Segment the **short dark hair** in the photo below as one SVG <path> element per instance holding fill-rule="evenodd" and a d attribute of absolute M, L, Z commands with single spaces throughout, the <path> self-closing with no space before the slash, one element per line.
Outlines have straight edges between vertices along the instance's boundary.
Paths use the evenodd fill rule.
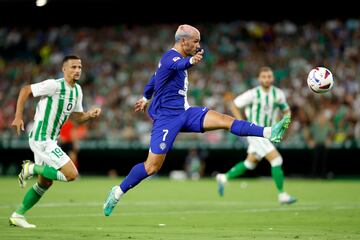
<path fill-rule="evenodd" d="M 260 73 L 265 72 L 270 72 L 268 71 L 273 72 L 272 68 L 268 66 L 264 66 L 260 68 L 258 72 L 258 76 L 260 76 Z"/>
<path fill-rule="evenodd" d="M 64 57 L 62 63 L 63 64 L 69 60 L 81 60 L 81 58 L 79 56 L 75 55 L 68 55 Z"/>

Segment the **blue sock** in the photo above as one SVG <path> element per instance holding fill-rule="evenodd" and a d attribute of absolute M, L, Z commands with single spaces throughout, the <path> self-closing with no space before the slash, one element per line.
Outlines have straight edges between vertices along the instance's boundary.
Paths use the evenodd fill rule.
<path fill-rule="evenodd" d="M 247 121 L 241 120 L 234 120 L 230 130 L 231 132 L 232 133 L 238 136 L 253 136 L 264 137 L 263 133 L 264 129 L 264 127 L 258 126 L 255 124 Z"/>
<path fill-rule="evenodd" d="M 139 163 L 133 167 L 129 173 L 120 185 L 121 190 L 125 193 L 130 189 L 134 187 L 144 179 L 149 176 L 146 171 L 145 168 L 144 163 Z"/>

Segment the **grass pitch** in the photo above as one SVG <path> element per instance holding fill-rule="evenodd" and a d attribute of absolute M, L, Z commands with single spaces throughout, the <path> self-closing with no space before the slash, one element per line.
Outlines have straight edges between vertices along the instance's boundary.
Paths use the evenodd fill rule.
<path fill-rule="evenodd" d="M 69 240 L 86 239 L 165 239 L 207 239 L 312 239 L 316 240 L 360 239 L 360 180 L 307 180 L 287 179 L 285 189 L 300 200 L 292 206 L 282 206 L 278 204 L 276 191 L 272 179 L 241 179 L 228 183 L 224 197 L 218 197 L 216 190 L 216 182 L 212 179 L 205 179 L 198 181 L 172 181 L 167 179 L 155 178 L 144 181 L 134 189 L 129 191 L 121 200 L 110 217 L 103 217 L 102 205 L 111 187 L 120 182 L 121 178 L 116 179 L 96 177 L 83 177 L 72 183 L 55 183 L 34 208 L 29 211 L 26 216 L 29 222 L 37 225 L 37 229 L 22 229 L 8 226 L 8 218 L 12 212 L 20 203 L 27 189 L 32 186 L 34 180 L 29 181 L 26 189 L 19 189 L 16 178 L 0 178 L 0 240 L 37 239 L 65 239 Z"/>

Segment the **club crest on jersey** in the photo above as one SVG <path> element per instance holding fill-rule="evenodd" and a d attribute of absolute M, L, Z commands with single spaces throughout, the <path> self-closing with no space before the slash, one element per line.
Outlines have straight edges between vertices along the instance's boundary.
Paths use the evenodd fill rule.
<path fill-rule="evenodd" d="M 166 143 L 164 142 L 162 142 L 159 146 L 161 150 L 164 150 L 166 147 Z"/>
<path fill-rule="evenodd" d="M 181 59 L 180 57 L 174 57 L 173 60 L 175 62 Z"/>

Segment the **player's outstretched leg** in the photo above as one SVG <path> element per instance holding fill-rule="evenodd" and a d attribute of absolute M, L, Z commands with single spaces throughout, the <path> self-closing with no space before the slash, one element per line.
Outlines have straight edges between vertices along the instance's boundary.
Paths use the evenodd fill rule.
<path fill-rule="evenodd" d="M 206 131 L 221 129 L 225 129 L 229 130 L 233 134 L 239 136 L 250 136 L 263 137 L 269 139 L 273 142 L 277 143 L 280 142 L 286 130 L 289 126 L 291 119 L 289 114 L 285 115 L 282 120 L 277 123 L 271 127 L 267 127 L 259 126 L 251 122 L 240 120 L 234 119 L 233 117 L 210 110 L 205 116 L 203 124 L 203 129 Z"/>
<path fill-rule="evenodd" d="M 285 115 L 282 119 L 282 120 L 277 123 L 273 126 L 271 128 L 271 134 L 270 141 L 271 141 L 275 143 L 279 143 L 282 139 L 283 136 L 286 131 L 287 127 L 288 128 L 291 121 L 291 119 L 290 115 Z"/>

